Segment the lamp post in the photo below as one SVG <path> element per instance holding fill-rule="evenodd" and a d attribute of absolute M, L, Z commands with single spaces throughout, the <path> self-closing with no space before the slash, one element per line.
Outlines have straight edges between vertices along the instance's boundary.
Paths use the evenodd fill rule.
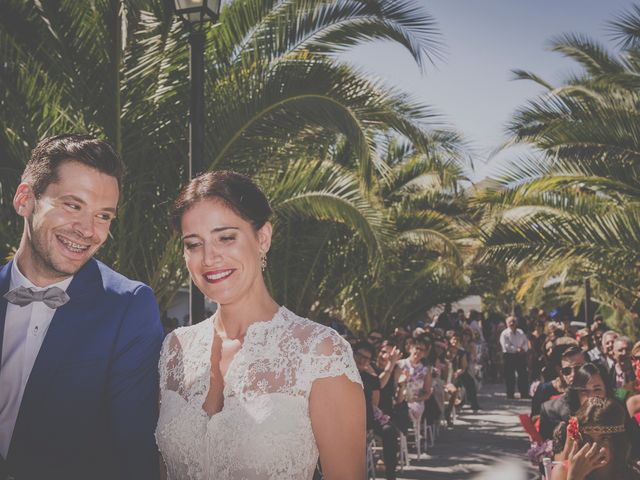
<path fill-rule="evenodd" d="M 189 150 L 189 177 L 193 178 L 204 171 L 204 71 L 205 27 L 208 22 L 216 22 L 219 16 L 221 5 L 221 0 L 175 0 L 175 11 L 182 19 L 189 32 L 188 37 L 190 48 L 190 127 Z M 204 296 L 191 281 L 189 300 L 190 306 L 189 315 L 191 324 L 203 321 L 205 317 Z"/>
<path fill-rule="evenodd" d="M 591 326 L 592 320 L 592 313 L 590 303 L 591 305 L 591 290 L 590 281 L 588 278 L 584 278 L 584 292 L 585 296 L 584 303 L 584 312 L 585 322 L 588 328 L 592 327 Z"/>

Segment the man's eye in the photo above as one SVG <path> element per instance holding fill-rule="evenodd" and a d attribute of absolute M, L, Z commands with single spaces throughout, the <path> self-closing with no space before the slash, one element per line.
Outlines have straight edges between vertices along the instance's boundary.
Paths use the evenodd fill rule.
<path fill-rule="evenodd" d="M 108 214 L 99 214 L 98 217 L 101 220 L 105 222 L 109 222 L 113 220 L 114 218 L 112 215 Z"/>
<path fill-rule="evenodd" d="M 235 236 L 224 236 L 220 239 L 224 242 L 226 242 L 235 240 Z"/>
<path fill-rule="evenodd" d="M 65 206 L 69 208 L 70 209 L 75 210 L 79 210 L 80 208 L 81 207 L 77 204 L 69 203 L 65 203 Z"/>

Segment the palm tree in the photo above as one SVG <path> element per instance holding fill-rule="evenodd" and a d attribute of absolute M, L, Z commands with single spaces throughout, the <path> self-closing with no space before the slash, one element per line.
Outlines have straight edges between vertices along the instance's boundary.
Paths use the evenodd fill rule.
<path fill-rule="evenodd" d="M 429 110 L 411 103 L 403 94 L 366 79 L 340 63 L 334 56 L 350 46 L 376 39 L 387 39 L 402 44 L 423 68 L 437 52 L 439 44 L 434 21 L 422 8 L 408 0 L 237 0 L 224 7 L 219 24 L 208 33 L 206 57 L 206 150 L 210 168 L 230 168 L 258 177 L 273 197 L 278 223 L 284 226 L 276 238 L 272 258 L 273 278 L 285 278 L 277 268 L 299 269 L 292 255 L 323 262 L 344 258 L 345 253 L 325 248 L 347 235 L 372 261 L 380 254 L 384 228 L 367 195 L 377 175 L 384 174 L 385 164 L 376 154 L 379 132 L 392 130 L 418 142 Z M 86 131 L 111 140 L 126 161 L 128 172 L 112 240 L 101 255 L 121 272 L 152 284 L 163 310 L 186 278 L 178 247 L 166 217 L 172 199 L 186 178 L 188 57 L 182 29 L 167 2 L 158 0 L 95 0 L 84 2 L 69 0 L 6 0 L 0 4 L 0 115 L 1 219 L 0 246 L 5 257 L 18 242 L 20 226 L 11 211 L 10 199 L 30 149 L 40 138 L 63 131 Z M 322 152 L 340 140 L 346 142 L 357 160 L 357 170 L 348 172 L 336 165 L 327 165 Z M 309 218 L 335 232 L 325 241 L 295 246 L 309 251 L 290 250 Z M 308 308 L 311 283 L 322 282 L 318 276 L 301 283 L 294 302 Z M 273 284 L 281 298 L 288 298 L 293 283 L 284 279 L 282 285 Z M 306 166 L 293 159 L 308 160 Z"/>
<path fill-rule="evenodd" d="M 388 172 L 379 182 L 377 191 L 393 236 L 387 244 L 384 259 L 377 275 L 373 272 L 352 282 L 343 295 L 342 311 L 345 316 L 358 319 L 360 324 L 368 330 L 373 328 L 388 330 L 397 325 L 405 325 L 423 317 L 428 309 L 442 302 L 455 300 L 464 296 L 469 286 L 464 262 L 470 257 L 473 229 L 467 206 L 466 195 L 460 184 L 466 180 L 463 167 L 467 157 L 464 143 L 454 131 L 435 130 L 426 133 L 418 146 L 392 136 L 385 143 Z"/>
<path fill-rule="evenodd" d="M 640 40 L 640 7 L 635 7 L 612 23 L 612 28 L 620 41 L 621 49 L 617 56 L 586 37 L 568 34 L 553 40 L 552 49 L 576 61 L 582 68 L 582 73 L 571 78 L 557 88 L 530 72 L 516 71 L 517 78 L 535 81 L 547 91 L 517 111 L 509 127 L 513 143 L 531 145 L 534 153 L 515 160 L 507 166 L 497 188 L 486 191 L 477 200 L 487 206 L 484 228 L 484 247 L 481 260 L 504 263 L 515 272 L 524 273 L 521 294 L 534 290 L 541 292 L 550 279 L 561 281 L 567 295 L 573 297 L 576 307 L 582 298 L 579 286 L 583 277 L 591 278 L 597 302 L 612 308 L 617 299 L 637 308 L 638 290 L 637 270 L 640 260 L 640 114 L 639 108 Z"/>

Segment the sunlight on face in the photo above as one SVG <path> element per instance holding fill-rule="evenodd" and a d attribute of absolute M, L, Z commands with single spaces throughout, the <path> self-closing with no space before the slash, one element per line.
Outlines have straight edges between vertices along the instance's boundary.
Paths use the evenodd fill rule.
<path fill-rule="evenodd" d="M 42 195 L 29 204 L 22 205 L 18 202 L 18 213 L 23 215 L 27 221 L 27 243 L 18 260 L 19 267 L 33 282 L 42 286 L 59 281 L 74 274 L 91 258 L 107 239 L 111 222 L 115 216 L 119 195 L 117 179 L 76 161 L 68 160 L 59 165 L 57 170 L 58 180 L 48 185 Z M 20 196 L 20 191 L 26 187 L 20 185 L 16 198 Z"/>
<path fill-rule="evenodd" d="M 257 233 L 250 223 L 238 215 L 221 201 L 210 199 L 201 201 L 186 211 L 181 220 L 185 261 L 191 277 L 198 288 L 209 298 L 222 305 L 251 298 L 256 288 L 262 287 L 261 255 L 266 253 L 270 245 L 271 233 L 271 225 L 267 222 Z"/>

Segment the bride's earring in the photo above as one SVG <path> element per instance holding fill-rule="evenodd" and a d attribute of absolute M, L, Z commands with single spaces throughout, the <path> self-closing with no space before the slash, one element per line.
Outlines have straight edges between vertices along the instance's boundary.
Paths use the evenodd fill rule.
<path fill-rule="evenodd" d="M 260 262 L 261 260 L 261 268 L 263 272 L 266 270 L 267 264 L 267 258 L 266 253 L 261 253 Z"/>

